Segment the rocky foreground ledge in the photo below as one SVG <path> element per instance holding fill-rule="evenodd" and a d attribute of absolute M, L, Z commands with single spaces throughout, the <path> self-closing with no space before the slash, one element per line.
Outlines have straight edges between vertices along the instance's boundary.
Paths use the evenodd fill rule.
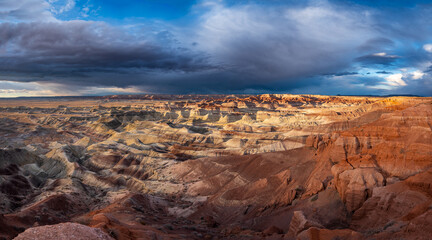
<path fill-rule="evenodd" d="M 17 236 L 14 240 L 58 240 L 63 239 L 86 240 L 112 240 L 114 239 L 101 230 L 97 228 L 93 228 L 83 225 L 75 223 L 61 223 L 56 225 L 48 225 L 39 227 L 35 227 L 28 229 L 22 233 Z"/>
<path fill-rule="evenodd" d="M 432 98 L 410 97 L 346 97 L 303 95 L 225 95 L 199 96 L 144 95 L 140 96 L 115 96 L 92 98 L 9 100 L 0 100 L 0 239 L 283 239 L 429 239 L 432 234 Z"/>

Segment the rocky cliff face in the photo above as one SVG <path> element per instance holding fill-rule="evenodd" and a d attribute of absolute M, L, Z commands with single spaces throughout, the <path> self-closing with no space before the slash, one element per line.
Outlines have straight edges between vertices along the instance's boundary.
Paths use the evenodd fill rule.
<path fill-rule="evenodd" d="M 332 165 L 331 170 L 336 187 L 348 210 L 352 212 L 360 208 L 364 201 L 372 195 L 372 189 L 396 182 L 425 171 L 432 167 L 431 160 L 432 153 L 431 146 L 432 133 L 430 129 L 431 123 L 430 119 L 432 107 L 430 103 L 412 106 L 396 112 L 383 114 L 380 118 L 372 122 L 330 135 L 329 134 L 314 136 L 310 136 L 307 142 L 310 146 L 316 147 L 319 161 L 330 161 Z"/>
<path fill-rule="evenodd" d="M 0 238 L 29 239 L 33 236 L 50 236 L 56 239 L 91 236 L 95 239 L 300 239 L 426 239 L 431 236 L 432 216 L 430 208 L 432 201 L 432 99 L 400 97 L 386 98 L 340 97 L 305 95 L 266 95 L 253 96 L 168 96 L 114 96 L 53 102 L 33 100 L 23 103 L 18 100 L 0 102 Z"/>

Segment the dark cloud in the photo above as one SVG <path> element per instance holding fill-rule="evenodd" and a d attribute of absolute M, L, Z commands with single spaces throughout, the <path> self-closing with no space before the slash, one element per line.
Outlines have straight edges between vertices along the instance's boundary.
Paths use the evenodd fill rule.
<path fill-rule="evenodd" d="M 328 74 L 324 74 L 324 76 L 343 76 L 352 75 L 356 75 L 359 73 L 357 72 L 352 72 L 344 71 L 346 72 L 332 73 Z"/>
<path fill-rule="evenodd" d="M 378 71 L 375 73 L 380 74 L 392 74 L 392 72 L 384 71 Z"/>
<path fill-rule="evenodd" d="M 102 75 L 111 73 L 122 74 L 135 74 L 155 71 L 176 72 L 189 72 L 202 71 L 212 68 L 207 62 L 203 54 L 199 55 L 185 48 L 181 49 L 171 46 L 168 40 L 169 36 L 166 32 L 159 42 L 152 41 L 152 36 L 132 36 L 119 29 L 102 23 L 78 21 L 44 23 L 37 22 L 29 23 L 0 23 L 0 47 L 4 52 L 0 57 L 0 75 L 5 76 L 12 76 L 19 80 L 20 75 L 24 79 L 41 81 L 54 79 L 71 78 L 84 81 L 94 81 L 95 84 L 124 85 L 122 81 L 114 84 L 103 79 L 97 79 L 95 75 Z M 161 37 L 156 35 L 155 38 Z"/>
<path fill-rule="evenodd" d="M 227 90 L 239 91 L 251 88 L 272 89 L 271 85 L 280 82 L 288 89 L 302 85 L 315 84 L 301 79 L 331 71 L 337 72 L 341 69 L 347 67 L 353 47 L 365 33 L 354 30 L 351 26 L 357 24 L 357 19 L 349 19 L 353 14 L 358 18 L 362 17 L 353 13 L 339 12 L 330 6 L 322 8 L 314 6 L 302 9 L 262 7 L 253 5 L 230 7 L 220 6 L 207 10 L 192 30 L 193 34 L 186 36 L 180 31 L 174 33 L 170 30 L 142 28 L 130 34 L 127 29 L 98 22 L 79 21 L 57 22 L 0 23 L 0 48 L 9 50 L 0 56 L 0 75 L 10 80 L 19 81 L 53 81 L 69 85 L 80 84 L 104 86 L 141 86 L 164 91 L 171 88 L 172 91 Z M 311 12 L 315 13 L 314 19 L 305 19 Z M 334 25 L 324 31 L 323 26 Z M 311 32 L 318 36 L 311 37 Z M 246 17 L 249 21 L 241 20 Z"/>
<path fill-rule="evenodd" d="M 224 68 L 256 82 L 271 84 L 276 81 L 283 80 L 287 82 L 292 82 L 331 72 L 346 72 L 345 68 L 349 68 L 352 57 L 356 55 L 358 46 L 373 37 L 374 33 L 370 32 L 367 27 L 369 22 L 361 12 L 350 10 L 340 11 L 337 6 L 327 4 L 290 7 L 271 7 L 251 4 L 253 5 L 228 7 L 217 5 L 201 17 L 202 21 L 198 28 L 198 35 L 196 40 L 199 44 L 198 47 L 211 55 L 214 62 L 223 64 Z"/>
<path fill-rule="evenodd" d="M 382 65 L 390 65 L 396 61 L 396 60 L 401 57 L 394 55 L 388 55 L 384 53 L 377 53 L 373 54 L 370 54 L 355 58 L 355 62 L 359 62 L 365 65 L 377 65 L 375 64 Z"/>
<path fill-rule="evenodd" d="M 364 43 L 358 47 L 359 51 L 362 52 L 381 52 L 393 47 L 394 47 L 394 41 L 393 41 L 390 39 L 383 37 L 378 37 L 367 40 L 365 43 Z"/>
<path fill-rule="evenodd" d="M 303 91 L 307 93 L 339 94 L 352 94 L 357 90 L 358 94 L 377 93 L 386 80 L 369 73 L 391 74 L 401 68 L 414 67 L 426 72 L 422 67 L 432 56 L 421 47 L 431 38 L 431 8 L 411 6 L 400 10 L 386 7 L 382 10 L 354 2 L 347 3 L 319 1 L 307 1 L 291 5 L 283 1 L 276 1 L 272 4 L 257 4 L 253 2 L 227 4 L 217 1 L 197 7 L 199 14 L 196 19 L 185 26 L 159 22 L 134 23 L 136 26 L 114 26 L 103 22 L 81 21 L 60 21 L 54 18 L 44 0 L 21 0 L 29 5 L 17 4 L 10 0 L 0 2 L 0 79 L 9 81 L 55 83 L 78 92 L 85 87 L 123 87 L 134 86 L 146 92 L 173 93 L 221 93 Z M 410 93 L 423 84 L 431 83 L 426 76 L 412 84 L 408 82 L 404 89 Z"/>
<path fill-rule="evenodd" d="M 377 77 L 365 76 L 361 76 L 359 77 L 354 77 L 356 78 L 350 77 L 352 78 L 347 78 L 346 81 L 347 82 L 352 85 L 359 85 L 359 84 L 370 87 L 376 87 L 374 86 L 385 84 L 385 80 L 383 78 Z"/>

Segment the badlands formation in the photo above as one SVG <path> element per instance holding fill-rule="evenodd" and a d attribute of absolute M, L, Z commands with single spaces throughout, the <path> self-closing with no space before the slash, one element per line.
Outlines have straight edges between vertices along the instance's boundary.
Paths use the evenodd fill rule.
<path fill-rule="evenodd" d="M 432 98 L 408 97 L 344 97 L 301 95 L 231 95 L 187 96 L 141 95 L 85 98 L 18 99 L 0 100 L 0 239 L 277 239 L 430 239 L 432 234 Z"/>

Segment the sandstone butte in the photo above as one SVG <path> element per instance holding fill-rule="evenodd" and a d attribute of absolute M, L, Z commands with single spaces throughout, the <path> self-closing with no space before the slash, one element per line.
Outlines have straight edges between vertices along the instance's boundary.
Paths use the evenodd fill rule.
<path fill-rule="evenodd" d="M 52 99 L 0 100 L 0 239 L 243 239 L 432 239 L 432 98 L 412 97 L 356 97 L 304 95 L 267 95 L 142 95 Z"/>

